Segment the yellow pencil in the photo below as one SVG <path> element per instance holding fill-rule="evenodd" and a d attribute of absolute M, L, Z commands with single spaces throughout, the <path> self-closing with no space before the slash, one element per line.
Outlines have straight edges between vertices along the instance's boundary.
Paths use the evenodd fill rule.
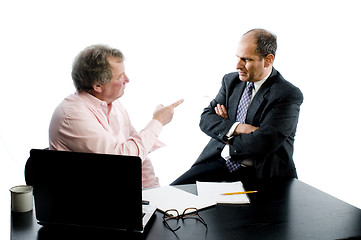
<path fill-rule="evenodd" d="M 258 191 L 247 191 L 243 192 L 238 192 L 226 193 L 220 194 L 223 195 L 229 195 L 244 194 L 251 193 L 255 193 Z"/>

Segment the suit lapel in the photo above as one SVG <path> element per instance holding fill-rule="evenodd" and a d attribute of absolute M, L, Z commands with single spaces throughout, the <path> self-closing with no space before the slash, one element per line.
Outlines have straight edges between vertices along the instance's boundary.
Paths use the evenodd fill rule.
<path fill-rule="evenodd" d="M 265 96 L 268 92 L 270 88 L 273 84 L 275 79 L 274 76 L 275 75 L 277 71 L 274 69 L 273 69 L 271 74 L 268 79 L 264 82 L 261 87 L 256 94 L 249 107 L 247 113 L 246 119 L 246 123 L 253 125 L 253 121 L 258 110 L 265 99 Z"/>
<path fill-rule="evenodd" d="M 246 121 L 244 122 L 248 123 L 252 125 L 253 121 L 254 118 L 264 99 L 265 94 L 268 92 L 269 86 L 267 87 L 263 84 L 256 94 L 249 107 L 247 112 Z"/>

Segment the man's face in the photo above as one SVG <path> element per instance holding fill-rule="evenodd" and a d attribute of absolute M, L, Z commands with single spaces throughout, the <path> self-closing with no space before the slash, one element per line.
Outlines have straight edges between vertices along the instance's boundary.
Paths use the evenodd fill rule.
<path fill-rule="evenodd" d="M 241 81 L 256 82 L 261 80 L 266 77 L 268 72 L 267 70 L 268 64 L 265 63 L 265 58 L 261 58 L 255 51 L 257 46 L 255 40 L 252 36 L 244 36 L 239 43 L 236 55 L 238 60 L 237 61 L 237 69 L 239 73 L 239 78 Z"/>
<path fill-rule="evenodd" d="M 112 70 L 112 75 L 113 75 L 111 80 L 109 83 L 100 85 L 101 91 L 100 96 L 99 94 L 100 99 L 105 101 L 109 104 L 124 95 L 125 86 L 129 81 L 128 77 L 126 76 L 125 71 L 124 63 L 119 61 L 119 59 L 110 57 L 108 60 Z"/>

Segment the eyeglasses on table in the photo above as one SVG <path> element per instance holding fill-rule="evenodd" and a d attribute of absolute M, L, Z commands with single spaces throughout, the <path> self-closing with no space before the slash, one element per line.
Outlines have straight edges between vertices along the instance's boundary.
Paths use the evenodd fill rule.
<path fill-rule="evenodd" d="M 181 215 L 176 209 L 170 209 L 164 212 L 163 218 L 163 222 L 166 227 L 173 232 L 174 232 L 180 229 L 181 227 L 182 226 L 178 225 L 178 220 L 181 219 L 183 220 L 188 219 L 195 219 L 198 221 L 200 221 L 207 229 L 207 225 L 203 218 L 200 216 L 197 208 L 186 208 Z M 167 223 L 171 220 L 177 220 L 177 225 L 176 227 L 172 227 L 175 225 Z"/>

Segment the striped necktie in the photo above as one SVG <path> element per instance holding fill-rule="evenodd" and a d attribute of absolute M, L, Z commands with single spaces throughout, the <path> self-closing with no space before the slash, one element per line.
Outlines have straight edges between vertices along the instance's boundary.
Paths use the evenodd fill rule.
<path fill-rule="evenodd" d="M 251 99 L 253 90 L 254 88 L 254 84 L 253 82 L 249 82 L 246 87 L 243 93 L 238 106 L 237 112 L 236 121 L 241 123 L 245 123 L 245 119 L 247 114 L 248 107 Z"/>

